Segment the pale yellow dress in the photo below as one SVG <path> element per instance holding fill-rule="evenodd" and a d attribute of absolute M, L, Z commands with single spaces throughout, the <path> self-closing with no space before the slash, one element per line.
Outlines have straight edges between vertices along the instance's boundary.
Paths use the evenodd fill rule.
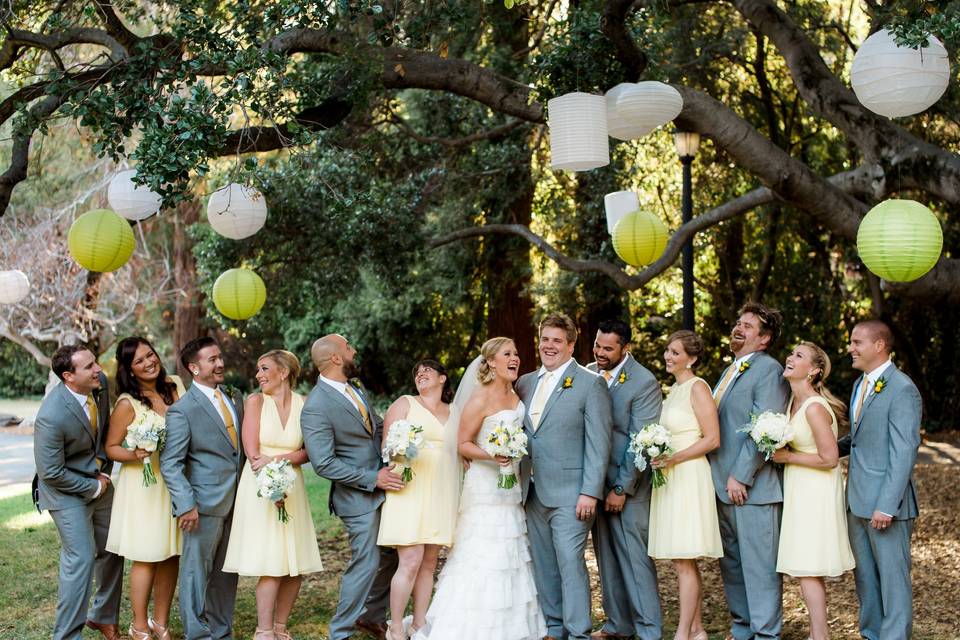
<path fill-rule="evenodd" d="M 143 462 L 123 462 L 116 481 L 106 550 L 133 561 L 146 562 L 159 562 L 181 554 L 182 547 L 181 532 L 173 515 L 170 495 L 160 471 L 159 451 L 154 451 L 149 459 L 158 483 L 146 488 L 143 483 Z M 118 396 L 117 401 L 128 400 L 134 409 L 135 420 L 146 412 L 155 413 L 153 409 L 125 393 Z M 179 376 L 168 376 L 175 385 L 178 398 L 183 397 L 185 390 Z"/>
<path fill-rule="evenodd" d="M 854 568 L 855 562 L 849 542 L 842 475 L 839 466 L 829 469 L 820 469 L 794 464 L 786 464 L 784 471 L 784 497 L 777 567 L 778 572 L 797 577 L 822 576 L 837 576 Z M 788 445 L 794 452 L 816 454 L 817 448 L 813 433 L 806 417 L 806 409 L 811 402 L 823 405 L 832 417 L 832 428 L 835 438 L 838 433 L 838 424 L 834 413 L 827 400 L 820 396 L 813 396 L 802 403 L 791 421 L 795 439 Z"/>
<path fill-rule="evenodd" d="M 691 559 L 701 557 L 718 558 L 724 556 L 719 529 L 715 493 L 708 461 L 705 455 L 673 466 L 665 471 L 666 485 L 652 490 L 649 524 L 648 555 L 661 559 Z M 691 391 L 697 382 L 707 385 L 701 378 L 695 378 L 673 386 L 663 404 L 659 422 L 671 432 L 673 449 L 678 452 L 694 444 L 703 435 L 691 403 Z"/>
<path fill-rule="evenodd" d="M 276 505 L 268 499 L 257 496 L 255 474 L 248 460 L 244 467 L 237 490 L 230 537 L 222 571 L 247 576 L 296 576 L 323 570 L 301 467 L 295 466 L 296 479 L 285 500 L 285 505 L 289 518 L 286 523 L 280 522 Z M 269 457 L 290 453 L 304 448 L 300 420 L 303 404 L 303 396 L 292 394 L 290 410 L 286 425 L 282 424 L 276 403 L 269 395 L 263 394 L 259 431 L 260 453 Z"/>
<path fill-rule="evenodd" d="M 405 546 L 423 544 L 450 546 L 453 541 L 457 515 L 460 471 L 456 448 L 459 419 L 456 408 L 450 404 L 450 415 L 444 425 L 413 396 L 405 396 L 409 403 L 409 410 L 405 420 L 423 427 L 425 441 L 429 446 L 422 449 L 410 463 L 414 477 L 401 491 L 388 491 L 382 508 L 379 533 L 377 543 L 382 546 Z"/>

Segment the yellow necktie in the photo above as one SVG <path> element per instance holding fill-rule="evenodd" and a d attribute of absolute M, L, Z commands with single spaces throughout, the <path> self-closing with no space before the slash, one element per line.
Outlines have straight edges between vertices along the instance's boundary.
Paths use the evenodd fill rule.
<path fill-rule="evenodd" d="M 214 395 L 218 402 L 222 413 L 227 431 L 234 448 L 238 449 L 238 439 L 236 429 L 232 415 L 219 389 L 216 389 Z"/>
<path fill-rule="evenodd" d="M 551 386 L 553 372 L 548 372 L 543 375 L 538 388 L 535 394 L 531 405 L 530 412 L 531 421 L 535 431 L 538 429 L 541 416 L 549 394 L 548 390 Z"/>
<path fill-rule="evenodd" d="M 720 382 L 717 387 L 715 398 L 715 401 L 718 407 L 727 388 L 735 376 L 736 370 L 736 366 L 735 368 L 736 361 L 733 362 L 725 372 Z"/>
<path fill-rule="evenodd" d="M 858 393 L 859 399 L 855 408 L 856 412 L 853 421 L 854 426 L 858 422 L 870 387 L 870 379 L 864 376 Z"/>
<path fill-rule="evenodd" d="M 372 435 L 373 432 L 371 423 L 367 409 L 356 393 L 352 390 L 349 384 L 344 387 L 347 393 L 355 404 L 363 419 L 366 430 Z"/>
<path fill-rule="evenodd" d="M 608 370 L 603 370 L 601 373 L 602 377 L 608 382 L 612 379 L 612 373 Z"/>

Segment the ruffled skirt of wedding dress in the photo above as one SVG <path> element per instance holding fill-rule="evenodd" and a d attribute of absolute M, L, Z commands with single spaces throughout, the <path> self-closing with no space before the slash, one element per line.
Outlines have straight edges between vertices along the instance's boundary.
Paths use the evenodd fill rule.
<path fill-rule="evenodd" d="M 414 635 L 413 640 L 539 640 L 547 633 L 538 601 L 519 486 L 506 490 L 497 487 L 499 469 L 491 462 L 475 462 L 465 475 L 459 514 L 453 547 L 439 578 L 437 589 L 427 615 L 427 625 Z"/>

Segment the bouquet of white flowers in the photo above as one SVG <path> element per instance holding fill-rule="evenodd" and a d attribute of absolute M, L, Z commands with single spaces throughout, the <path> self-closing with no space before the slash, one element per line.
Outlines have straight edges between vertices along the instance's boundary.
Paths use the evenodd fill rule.
<path fill-rule="evenodd" d="M 414 475 L 412 469 L 406 462 L 416 458 L 420 450 L 428 446 L 424 440 L 422 426 L 412 424 L 406 420 L 398 420 L 389 427 L 387 436 L 383 444 L 382 453 L 384 463 L 389 463 L 392 459 L 395 463 L 394 472 L 399 472 L 404 482 L 410 482 Z M 403 462 L 397 462 L 398 457 Z"/>
<path fill-rule="evenodd" d="M 766 461 L 770 459 L 774 452 L 793 440 L 794 434 L 789 419 L 785 414 L 769 411 L 754 415 L 750 424 L 740 429 L 740 432 L 748 433 L 757 446 L 758 450 L 764 454 Z"/>
<path fill-rule="evenodd" d="M 280 459 L 271 462 L 262 467 L 256 473 L 257 495 L 275 503 L 278 509 L 278 518 L 280 522 L 287 523 L 289 519 L 284 500 L 297 478 L 293 465 L 286 459 Z"/>
<path fill-rule="evenodd" d="M 660 459 L 668 457 L 674 453 L 671 443 L 672 439 L 669 430 L 664 426 L 658 423 L 651 423 L 646 425 L 638 432 L 630 437 L 629 450 L 634 456 L 635 467 L 642 472 L 647 468 L 648 464 Z M 652 488 L 658 488 L 667 484 L 662 469 L 654 468 L 652 472 Z"/>
<path fill-rule="evenodd" d="M 527 437 L 519 420 L 509 423 L 502 421 L 492 430 L 482 445 L 483 450 L 492 456 L 502 456 L 517 460 L 527 454 Z M 498 481 L 498 487 L 502 489 L 512 489 L 517 483 L 517 478 L 515 465 L 511 460 L 511 464 L 504 466 L 500 466 L 500 475 Z"/>
<path fill-rule="evenodd" d="M 139 449 L 151 452 L 162 450 L 166 437 L 165 421 L 163 417 L 151 410 L 147 410 L 142 413 L 128 426 L 126 435 L 122 445 L 126 449 L 133 451 Z M 157 478 L 152 466 L 150 457 L 145 457 L 143 461 L 143 485 L 148 487 L 157 484 Z"/>

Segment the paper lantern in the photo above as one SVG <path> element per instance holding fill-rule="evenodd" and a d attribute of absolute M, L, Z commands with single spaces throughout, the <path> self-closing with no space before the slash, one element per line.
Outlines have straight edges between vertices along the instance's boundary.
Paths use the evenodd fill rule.
<path fill-rule="evenodd" d="M 621 83 L 606 92 L 605 96 L 607 115 L 608 136 L 621 140 L 629 140 L 641 137 L 647 133 L 641 126 L 623 119 L 617 109 L 617 101 L 623 93 L 636 87 L 636 83 Z"/>
<path fill-rule="evenodd" d="M 207 216 L 210 224 L 216 232 L 228 238 L 239 240 L 253 235 L 264 226 L 267 214 L 267 206 L 264 196 L 254 188 L 235 183 L 231 183 L 215 192 L 210 196 L 207 207 Z"/>
<path fill-rule="evenodd" d="M 670 122 L 679 115 L 683 107 L 682 97 L 676 89 L 664 83 L 653 81 L 645 81 L 623 88 L 617 93 L 615 111 L 618 124 L 617 131 L 623 134 L 629 134 L 630 138 L 637 138 L 648 134 L 658 127 Z"/>
<path fill-rule="evenodd" d="M 934 104 L 945 93 L 950 77 L 949 57 L 946 50 L 939 40 L 931 35 L 928 39 L 928 47 L 917 49 L 898 46 L 892 33 L 884 28 L 865 39 L 854 58 L 851 69 L 851 83 L 858 100 L 869 110 L 891 118 L 908 116 L 922 112 Z"/>
<path fill-rule="evenodd" d="M 893 282 L 907 282 L 918 279 L 932 269 L 940 257 L 943 243 L 942 228 L 932 211 L 917 201 L 892 199 L 880 203 L 868 212 L 861 222 L 857 237 L 857 245 L 860 258 L 868 269 L 882 279 Z"/>
<path fill-rule="evenodd" d="M 128 220 L 135 221 L 146 219 L 159 211 L 162 203 L 161 197 L 144 185 L 138 185 L 132 181 L 137 171 L 132 169 L 123 171 L 115 175 L 108 187 L 107 198 L 111 208 L 117 213 Z"/>
<path fill-rule="evenodd" d="M 26 298 L 30 290 L 29 278 L 20 270 L 10 270 L 8 271 L 0 271 L 0 304 L 15 304 Z"/>
<path fill-rule="evenodd" d="M 96 272 L 109 272 L 118 269 L 128 261 L 135 247 L 134 235 L 129 222 L 111 210 L 97 209 L 86 213 L 77 218 L 69 230 L 68 239 L 69 254 L 85 269 Z"/>
<path fill-rule="evenodd" d="M 609 164 L 609 148 L 607 128 L 606 102 L 604 96 L 575 92 L 556 97 L 548 101 L 548 122 L 551 151 L 551 167 L 555 170 L 585 171 Z"/>
<path fill-rule="evenodd" d="M 605 195 L 604 201 L 608 231 L 612 235 L 617 224 L 625 215 L 631 212 L 639 210 L 639 202 L 637 194 L 633 191 L 617 191 Z"/>
<path fill-rule="evenodd" d="M 645 211 L 634 211 L 626 214 L 617 224 L 613 232 L 613 243 L 614 249 L 618 256 L 628 264 L 637 267 L 645 266 L 654 262 L 662 255 L 666 247 L 668 238 L 668 229 L 656 215 Z"/>
<path fill-rule="evenodd" d="M 266 300 L 266 290 L 263 280 L 253 271 L 243 268 L 234 268 L 226 271 L 218 277 L 214 284 L 212 292 L 215 306 L 222 315 L 235 320 L 245 320 L 259 312 Z"/>

